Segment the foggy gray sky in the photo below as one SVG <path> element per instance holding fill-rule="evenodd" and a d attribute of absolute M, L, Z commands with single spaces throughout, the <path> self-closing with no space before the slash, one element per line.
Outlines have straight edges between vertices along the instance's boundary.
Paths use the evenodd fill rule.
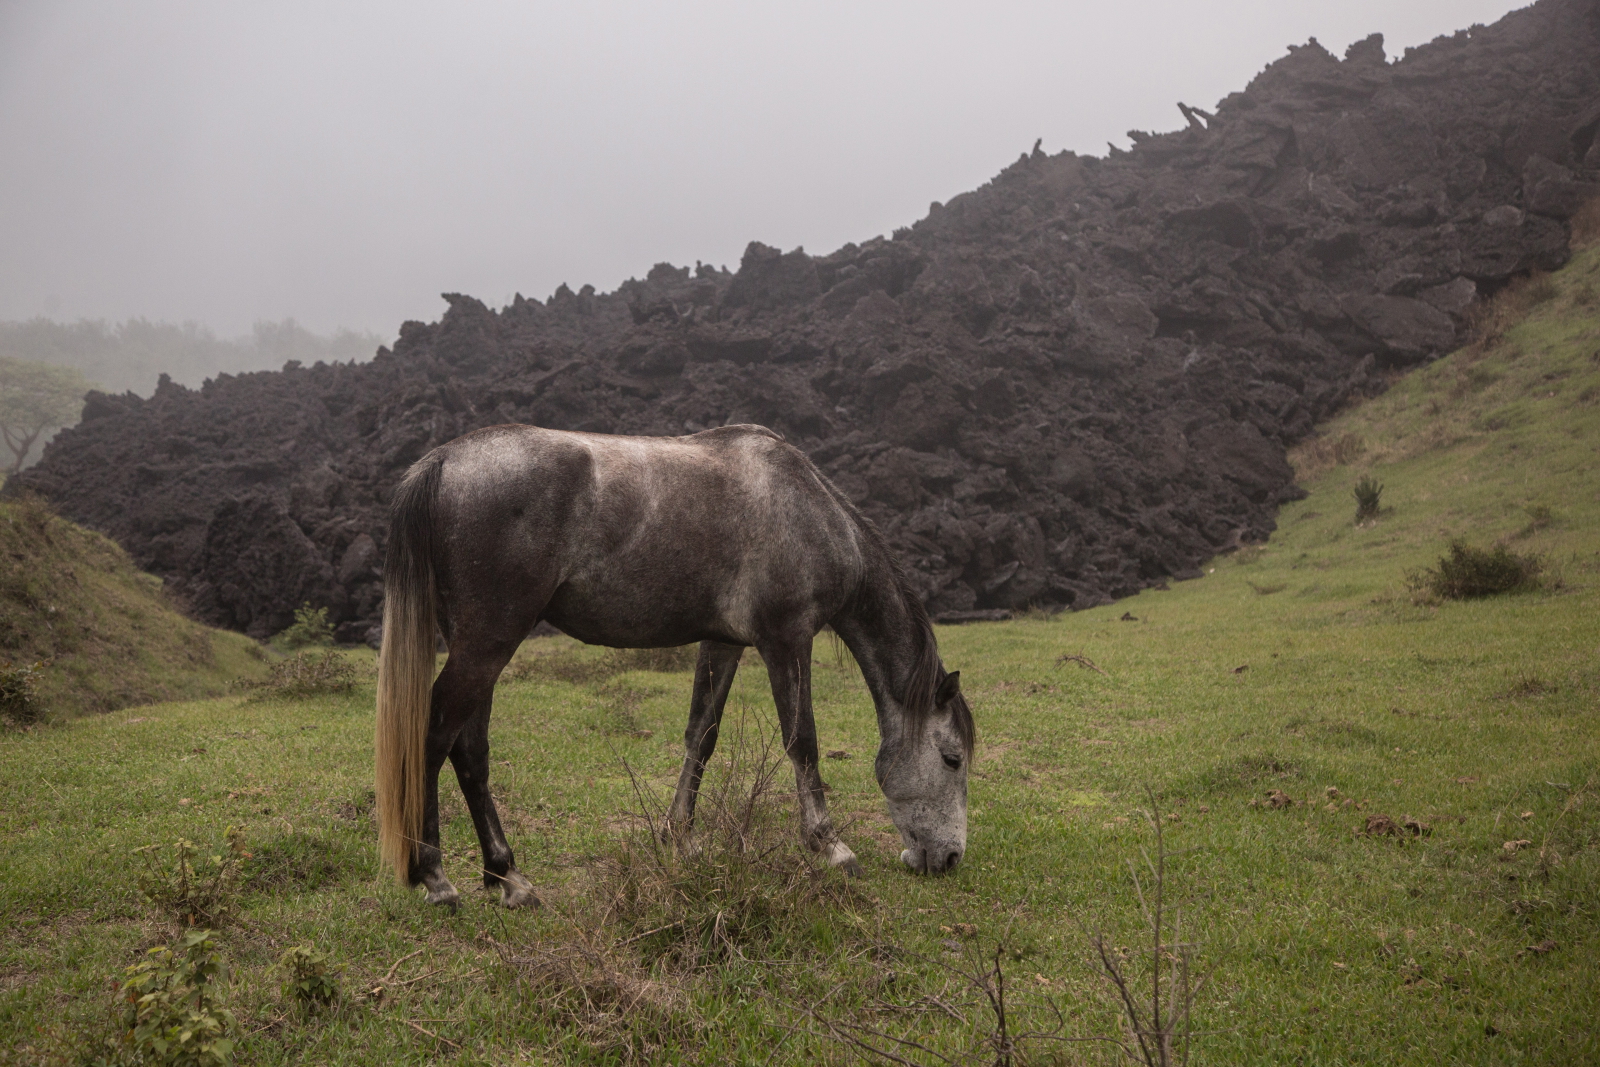
<path fill-rule="evenodd" d="M 1182 124 L 1175 100 L 1208 108 L 1286 50 L 1314 35 L 1335 54 L 1370 32 L 1384 32 L 1389 55 L 1520 6 L 1501 0 L 1217 0 L 1204 4 L 1133 0 L 1116 3 L 590 3 L 83 3 L 70 0 L 0 0 L 0 317 L 195 319 L 231 336 L 257 320 L 291 316 L 322 332 L 341 325 L 393 337 L 401 320 L 438 318 L 441 291 L 467 291 L 498 307 L 516 291 L 543 299 L 562 282 L 607 290 L 661 261 L 736 265 L 748 240 L 820 253 L 912 223 L 929 205 L 982 184 L 1042 136 L 1045 150 L 1102 154 L 1130 128 L 1169 130 Z"/>

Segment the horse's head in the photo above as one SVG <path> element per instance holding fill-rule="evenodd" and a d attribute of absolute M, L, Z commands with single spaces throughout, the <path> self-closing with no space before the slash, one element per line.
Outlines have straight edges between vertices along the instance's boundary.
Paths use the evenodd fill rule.
<path fill-rule="evenodd" d="M 905 846 L 900 858 L 918 873 L 941 874 L 955 868 L 966 848 L 968 766 L 973 751 L 974 734 L 971 713 L 959 689 L 959 672 L 946 675 L 936 688 L 931 714 L 920 724 L 907 723 L 907 728 L 880 749 L 875 770 L 892 818 Z"/>

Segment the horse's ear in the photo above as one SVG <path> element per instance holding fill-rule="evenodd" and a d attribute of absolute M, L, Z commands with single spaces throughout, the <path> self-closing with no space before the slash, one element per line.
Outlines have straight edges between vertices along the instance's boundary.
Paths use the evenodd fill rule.
<path fill-rule="evenodd" d="M 960 671 L 955 671 L 948 674 L 938 688 L 935 699 L 935 707 L 942 707 L 959 695 L 959 681 Z"/>

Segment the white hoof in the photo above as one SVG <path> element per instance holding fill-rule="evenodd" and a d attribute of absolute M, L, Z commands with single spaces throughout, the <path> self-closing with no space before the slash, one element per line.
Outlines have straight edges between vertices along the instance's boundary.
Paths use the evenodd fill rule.
<path fill-rule="evenodd" d="M 864 877 L 864 871 L 858 859 L 851 849 L 838 840 L 829 845 L 828 854 L 828 863 L 832 866 L 840 868 L 848 875 L 852 877 Z"/>
<path fill-rule="evenodd" d="M 502 905 L 508 908 L 517 908 L 522 907 L 539 908 L 541 904 L 530 881 L 518 871 L 512 870 L 500 878 L 501 898 Z"/>
<path fill-rule="evenodd" d="M 460 898 L 458 892 L 441 870 L 423 876 L 423 884 L 427 891 L 426 899 L 429 904 L 444 906 L 454 909 L 459 905 Z"/>

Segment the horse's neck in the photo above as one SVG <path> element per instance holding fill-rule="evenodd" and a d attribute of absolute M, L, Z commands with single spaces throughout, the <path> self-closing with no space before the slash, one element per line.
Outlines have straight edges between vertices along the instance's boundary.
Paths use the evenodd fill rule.
<path fill-rule="evenodd" d="M 897 583 L 885 573 L 877 579 L 865 582 L 852 609 L 835 621 L 834 626 L 859 665 L 876 707 L 881 733 L 886 737 L 898 733 L 903 712 L 903 701 L 922 648 L 923 636 L 920 623 L 907 606 Z"/>

